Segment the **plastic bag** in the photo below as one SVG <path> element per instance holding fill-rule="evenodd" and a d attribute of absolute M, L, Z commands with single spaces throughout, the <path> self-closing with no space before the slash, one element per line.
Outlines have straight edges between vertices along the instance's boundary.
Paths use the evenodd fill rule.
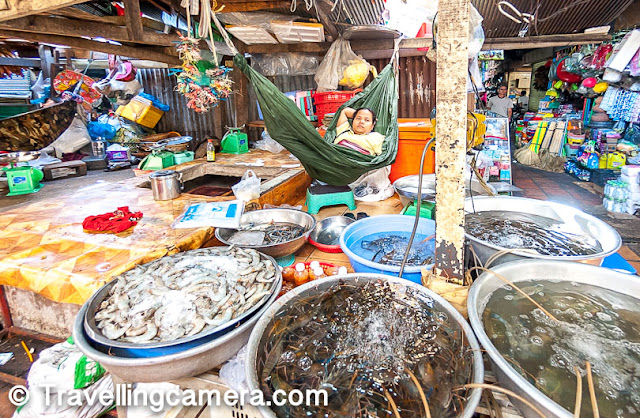
<path fill-rule="evenodd" d="M 90 143 L 91 139 L 87 128 L 80 118 L 76 116 L 70 125 L 55 141 L 45 148 L 43 150 L 48 153 L 55 153 L 57 158 L 61 158 L 62 154 L 75 152 L 79 150 Z"/>
<path fill-rule="evenodd" d="M 245 368 L 245 364 L 247 349 L 247 345 L 244 345 L 235 356 L 223 364 L 219 372 L 219 376 L 223 381 L 225 383 L 236 392 L 241 393 L 249 390 L 246 379 Z"/>
<path fill-rule="evenodd" d="M 236 198 L 247 202 L 256 199 L 260 197 L 260 178 L 258 178 L 252 170 L 247 170 L 243 176 L 240 182 L 232 186 L 232 190 Z"/>
<path fill-rule="evenodd" d="M 254 148 L 268 151 L 276 154 L 281 152 L 285 150 L 283 146 L 271 138 L 266 129 L 262 133 L 262 140 L 257 141 Z"/>
<path fill-rule="evenodd" d="M 252 66 L 258 70 L 263 76 L 294 75 L 312 75 L 316 74 L 320 63 L 319 57 L 317 55 L 301 53 L 277 53 L 273 54 L 252 54 Z"/>
<path fill-rule="evenodd" d="M 366 65 L 369 65 L 363 58 L 355 54 L 352 50 L 349 41 L 341 37 L 333 43 L 324 57 L 314 78 L 318 86 L 317 92 L 333 91 L 337 89 L 339 84 L 345 77 L 345 69 L 351 65 L 364 61 Z"/>
<path fill-rule="evenodd" d="M 380 168 L 370 171 L 364 174 L 354 182 L 349 185 L 353 192 L 356 200 L 370 202 L 385 200 L 394 195 L 395 191 L 389 179 L 389 175 L 391 170 L 390 166 Z"/>
<path fill-rule="evenodd" d="M 91 407 L 87 402 L 78 407 L 50 401 L 58 398 L 58 392 L 67 392 L 73 390 L 83 390 L 82 399 L 86 399 L 102 392 L 113 391 L 113 384 L 110 376 L 105 375 L 105 370 L 97 363 L 84 356 L 75 346 L 71 337 L 67 341 L 55 345 L 40 352 L 39 358 L 32 364 L 27 380 L 29 391 L 29 401 L 14 414 L 14 418 L 33 418 L 45 416 L 54 416 L 58 418 L 74 417 L 87 418 L 98 416 L 110 407 L 104 406 L 99 402 L 95 402 Z M 45 386 L 49 388 L 49 398 L 46 397 Z"/>

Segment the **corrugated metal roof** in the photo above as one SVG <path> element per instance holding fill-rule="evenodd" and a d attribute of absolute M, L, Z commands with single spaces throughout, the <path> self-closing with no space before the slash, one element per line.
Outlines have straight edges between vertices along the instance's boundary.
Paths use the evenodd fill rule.
<path fill-rule="evenodd" d="M 210 136 L 216 136 L 216 129 L 221 133 L 222 117 L 216 118 L 216 113 L 220 116 L 220 112 L 212 110 L 206 113 L 199 113 L 187 108 L 187 101 L 184 96 L 175 91 L 177 77 L 169 75 L 169 69 L 139 69 L 137 77 L 143 87 L 145 92 L 158 98 L 161 102 L 170 106 L 170 110 L 164 113 L 155 129 L 158 132 L 176 131 L 182 135 L 191 136 L 198 142 Z"/>
<path fill-rule="evenodd" d="M 520 11 L 533 14 L 538 4 L 538 24 L 532 26 L 529 30 L 528 35 L 544 35 L 578 33 L 590 27 L 608 25 L 635 1 L 633 0 L 575 0 L 510 0 L 510 3 Z M 381 23 L 384 6 L 383 0 L 331 0 L 340 2 L 331 15 L 331 20 L 356 25 L 373 25 Z M 471 0 L 484 19 L 483 25 L 486 38 L 515 37 L 524 25 L 517 24 L 501 14 L 497 6 L 497 0 Z M 299 0 L 297 14 L 303 16 L 315 15 L 313 9 L 309 12 L 305 11 L 304 2 Z M 281 11 L 287 13 L 287 9 Z"/>

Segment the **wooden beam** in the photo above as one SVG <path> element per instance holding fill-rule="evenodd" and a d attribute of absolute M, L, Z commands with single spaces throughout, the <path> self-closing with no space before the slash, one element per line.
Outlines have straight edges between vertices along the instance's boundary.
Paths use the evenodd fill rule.
<path fill-rule="evenodd" d="M 105 23 L 118 26 L 126 26 L 126 18 L 123 16 L 100 16 L 89 13 L 82 10 L 71 7 L 54 10 L 50 12 L 40 13 L 45 16 L 54 15 L 61 16 L 77 20 L 82 20 Z M 165 27 L 165 23 L 145 17 L 142 17 L 142 23 L 143 27 L 159 31 L 163 31 Z"/>
<path fill-rule="evenodd" d="M 143 28 L 141 18 L 141 14 L 139 0 L 124 0 L 125 10 L 125 15 L 127 31 L 129 36 L 129 40 L 140 42 L 142 41 L 144 36 L 143 32 Z"/>
<path fill-rule="evenodd" d="M 58 35 L 69 37 L 89 37 L 94 38 L 99 37 L 120 42 L 139 42 L 152 45 L 173 46 L 175 42 L 179 40 L 178 36 L 174 34 L 166 34 L 153 31 L 144 31 L 141 40 L 131 40 L 127 28 L 106 23 L 85 21 L 55 17 L 31 16 L 24 18 L 16 19 L 0 24 L 0 29 L 6 30 Z"/>
<path fill-rule="evenodd" d="M 565 35 L 548 35 L 523 38 L 495 38 L 486 40 L 482 48 L 483 50 L 496 49 L 510 50 L 521 49 L 534 49 L 552 47 L 556 47 L 580 45 L 605 42 L 611 40 L 611 35 L 605 34 L 569 34 Z"/>
<path fill-rule="evenodd" d="M 48 11 L 85 2 L 87 0 L 11 0 L 7 0 L 8 9 L 4 10 L 0 10 L 0 21 L 4 21 Z"/>
<path fill-rule="evenodd" d="M 100 52 L 128 57 L 148 60 L 167 63 L 173 65 L 180 65 L 181 61 L 174 55 L 170 55 L 170 52 L 176 52 L 170 48 L 165 48 L 161 50 L 150 47 L 135 47 L 124 45 L 116 45 L 109 43 L 65 36 L 26 32 L 10 30 L 0 29 L 0 37 L 11 38 L 17 38 L 35 42 L 69 46 L 69 47 Z"/>
<path fill-rule="evenodd" d="M 330 43 L 335 40 L 340 36 L 334 22 L 330 20 L 331 8 L 327 0 L 323 0 L 316 3 L 317 5 L 318 18 L 323 25 L 325 30 L 328 35 L 327 39 Z"/>
<path fill-rule="evenodd" d="M 437 188 L 436 199 L 437 215 L 435 253 L 435 273 L 439 276 L 461 281 L 464 276 L 464 242 L 465 238 L 464 221 L 464 202 L 465 196 L 464 173 L 466 146 L 468 52 L 469 0 L 440 0 L 438 10 L 439 22 L 437 36 L 436 133 L 436 180 Z"/>
<path fill-rule="evenodd" d="M 20 58 L 4 57 L 0 57 L 0 66 L 13 66 L 24 67 L 41 68 L 41 62 L 39 59 L 29 58 Z"/>
<path fill-rule="evenodd" d="M 242 12 L 246 12 L 266 10 L 270 10 L 282 8 L 286 8 L 290 7 L 291 3 L 290 1 L 258 1 L 239 3 L 224 1 L 218 3 L 218 7 L 225 6 L 223 10 L 219 13 Z"/>

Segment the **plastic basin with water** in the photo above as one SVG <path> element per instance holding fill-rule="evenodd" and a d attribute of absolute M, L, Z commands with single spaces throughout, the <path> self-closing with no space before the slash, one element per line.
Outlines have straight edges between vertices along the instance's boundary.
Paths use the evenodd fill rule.
<path fill-rule="evenodd" d="M 373 235 L 388 232 L 390 236 L 396 233 L 411 233 L 415 218 L 403 215 L 381 215 L 379 216 L 372 216 L 358 221 L 348 226 L 343 232 L 340 238 L 340 246 L 348 258 L 355 272 L 368 273 L 379 273 L 398 276 L 401 267 L 374 262 L 357 254 L 358 250 L 357 246 L 362 238 Z M 435 222 L 429 219 L 421 218 L 419 222 L 414 244 L 424 237 L 435 233 Z M 402 278 L 421 284 L 421 268 L 431 269 L 433 263 L 419 266 L 406 266 Z"/>

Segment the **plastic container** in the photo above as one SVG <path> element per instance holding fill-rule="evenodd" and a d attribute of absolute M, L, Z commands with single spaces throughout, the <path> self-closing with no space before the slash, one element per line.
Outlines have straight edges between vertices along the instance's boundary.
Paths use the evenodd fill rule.
<path fill-rule="evenodd" d="M 564 147 L 566 156 L 569 158 L 575 158 L 580 148 L 580 145 L 565 144 Z"/>
<path fill-rule="evenodd" d="M 419 174 L 419 168 L 422 152 L 427 141 L 434 137 L 435 133 L 435 128 L 431 123 L 429 119 L 398 119 L 399 127 L 399 133 L 398 150 L 395 162 L 391 166 L 391 170 L 389 178 L 392 183 L 399 178 L 409 175 Z M 435 141 L 431 146 L 426 155 L 423 173 L 428 174 L 435 173 Z"/>
<path fill-rule="evenodd" d="M 360 273 L 380 273 L 395 276 L 399 274 L 400 270 L 399 266 L 386 265 L 370 261 L 354 253 L 351 248 L 362 238 L 374 234 L 385 232 L 394 233 L 403 232 L 410 233 L 414 223 L 414 218 L 403 215 L 382 215 L 370 217 L 357 221 L 346 228 L 343 232 L 340 238 L 340 245 L 343 251 L 348 257 L 354 271 Z M 432 264 L 420 266 L 406 266 L 403 274 L 403 278 L 419 284 L 422 282 L 421 270 L 424 268 L 428 270 L 434 265 Z M 418 224 L 417 234 L 424 236 L 428 236 L 435 233 L 435 222 L 429 219 L 421 218 Z"/>
<path fill-rule="evenodd" d="M 163 111 L 155 107 L 151 101 L 136 95 L 126 106 L 119 106 L 116 113 L 121 116 L 148 128 L 154 128 L 164 113 Z"/>
<path fill-rule="evenodd" d="M 335 113 L 345 102 L 349 100 L 362 90 L 358 89 L 353 91 L 332 91 L 313 94 L 314 103 L 316 108 L 315 113 L 319 122 L 321 122 L 325 114 L 330 113 Z"/>
<path fill-rule="evenodd" d="M 175 165 L 178 165 L 183 163 L 188 162 L 193 160 L 195 155 L 193 151 L 183 151 L 185 152 L 178 153 L 174 153 L 174 161 Z"/>

